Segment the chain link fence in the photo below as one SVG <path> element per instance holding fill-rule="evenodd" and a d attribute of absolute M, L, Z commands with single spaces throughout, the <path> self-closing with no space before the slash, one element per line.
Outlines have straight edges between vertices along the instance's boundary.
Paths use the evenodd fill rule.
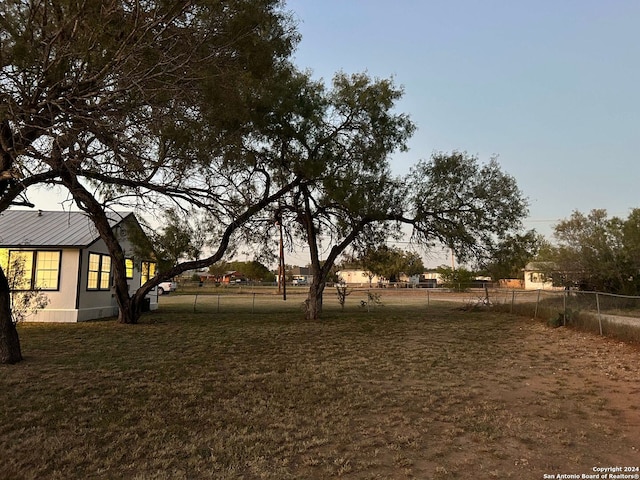
<path fill-rule="evenodd" d="M 423 311 L 442 302 L 455 303 L 466 309 L 481 307 L 523 316 L 548 323 L 553 326 L 569 326 L 607 336 L 617 337 L 625 340 L 640 341 L 640 297 L 636 297 L 570 290 L 529 290 L 496 288 L 486 283 L 483 288 L 476 285 L 471 288 L 388 288 L 344 287 L 340 296 L 340 286 L 326 286 L 323 298 L 323 310 L 327 313 L 338 311 L 349 311 L 370 312 L 381 308 Z M 244 286 L 217 290 L 195 289 L 164 295 L 159 298 L 161 308 L 204 313 L 251 313 L 256 314 L 302 312 L 308 291 L 308 287 L 287 288 L 286 299 L 274 287 Z"/>
<path fill-rule="evenodd" d="M 640 341 L 640 297 L 619 295 L 596 292 L 568 290 L 537 290 L 533 291 L 519 290 L 502 291 L 494 290 L 489 293 L 490 304 L 500 310 L 544 320 L 553 326 L 570 326 L 583 330 L 595 332 L 601 335 L 610 336 L 633 341 Z"/>
<path fill-rule="evenodd" d="M 283 293 L 271 288 L 254 288 L 248 286 L 240 288 L 229 288 L 218 291 L 186 292 L 176 292 L 159 297 L 160 308 L 203 313 L 284 313 L 304 310 L 304 303 L 307 298 L 308 287 L 288 288 L 285 301 Z M 427 307 L 430 301 L 423 289 L 407 289 L 347 288 L 342 303 L 337 286 L 327 286 L 323 296 L 323 310 L 328 312 L 346 310 L 370 311 L 377 308 L 413 308 L 422 309 Z"/>

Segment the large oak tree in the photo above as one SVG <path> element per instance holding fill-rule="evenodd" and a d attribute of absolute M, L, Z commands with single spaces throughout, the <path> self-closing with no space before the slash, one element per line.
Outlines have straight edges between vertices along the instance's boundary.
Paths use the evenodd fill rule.
<path fill-rule="evenodd" d="M 496 243 L 522 228 L 521 221 L 527 213 L 527 203 L 514 178 L 503 172 L 495 158 L 483 165 L 477 158 L 463 152 L 435 153 L 430 159 L 418 162 L 404 178 L 393 176 L 389 160 L 393 153 L 404 149 L 415 128 L 408 116 L 394 110 L 403 92 L 389 79 L 374 79 L 365 74 L 348 75 L 341 73 L 336 75 L 330 88 L 304 74 L 293 77 L 299 96 L 282 97 L 287 100 L 273 114 L 272 131 L 282 153 L 282 175 L 276 178 L 285 183 L 294 176 L 302 179 L 297 187 L 280 200 L 273 217 L 285 225 L 292 239 L 303 239 L 309 251 L 312 279 L 306 304 L 306 319 L 318 319 L 322 311 L 322 295 L 330 272 L 336 261 L 348 248 L 358 252 L 384 244 L 388 238 L 401 235 L 403 226 L 408 227 L 415 242 L 427 249 L 444 244 L 452 249 L 460 260 L 477 260 L 491 254 Z"/>
<path fill-rule="evenodd" d="M 318 318 L 322 310 L 322 295 L 330 272 L 338 257 L 356 241 L 381 241 L 389 236 L 393 227 L 385 221 L 391 214 L 398 215 L 401 198 L 397 195 L 401 189 L 397 179 L 391 174 L 387 158 L 392 152 L 404 149 L 415 127 L 407 115 L 394 112 L 393 107 L 403 92 L 389 79 L 371 79 L 367 74 L 336 74 L 329 89 L 322 82 L 312 80 L 308 74 L 302 73 L 294 77 L 287 88 L 298 96 L 283 96 L 283 101 L 273 113 L 271 132 L 278 139 L 282 160 L 278 181 L 289 185 L 294 178 L 301 178 L 299 185 L 279 201 L 272 218 L 285 226 L 291 238 L 302 238 L 310 251 L 311 282 L 306 305 L 306 319 Z M 276 223 L 270 222 L 271 232 L 276 228 Z M 268 233 L 262 238 L 271 238 Z"/>

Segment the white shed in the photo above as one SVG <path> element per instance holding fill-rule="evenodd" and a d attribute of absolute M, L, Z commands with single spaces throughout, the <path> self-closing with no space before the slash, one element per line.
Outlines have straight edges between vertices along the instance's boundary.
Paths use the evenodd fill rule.
<path fill-rule="evenodd" d="M 13 259 L 19 258 L 23 262 L 24 270 L 16 290 L 40 290 L 48 299 L 47 306 L 31 315 L 25 320 L 41 322 L 78 322 L 114 316 L 118 316 L 118 306 L 115 298 L 112 277 L 111 258 L 105 244 L 91 220 L 83 212 L 68 212 L 9 210 L 0 214 L 0 266 L 10 278 Z M 141 228 L 133 213 L 111 214 L 109 221 L 118 237 L 126 256 L 127 277 L 131 294 L 155 274 L 155 262 L 146 258 L 135 258 L 133 246 L 127 238 L 127 230 Z M 157 310 L 157 296 L 155 288 L 148 296 L 150 310 Z"/>

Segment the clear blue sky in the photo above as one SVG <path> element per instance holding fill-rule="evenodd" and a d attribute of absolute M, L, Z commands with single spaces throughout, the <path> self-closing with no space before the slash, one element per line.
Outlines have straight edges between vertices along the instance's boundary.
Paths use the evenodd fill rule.
<path fill-rule="evenodd" d="M 486 162 L 494 153 L 505 171 L 513 175 L 530 202 L 530 216 L 525 225 L 549 237 L 555 222 L 570 216 L 573 210 L 607 209 L 611 215 L 626 216 L 631 208 L 640 207 L 638 197 L 640 174 L 638 147 L 640 140 L 640 1 L 632 0 L 474 0 L 288 0 L 287 7 L 297 20 L 302 39 L 295 56 L 296 65 L 329 82 L 336 71 L 351 73 L 366 71 L 374 77 L 391 77 L 406 90 L 398 109 L 410 115 L 419 128 L 410 143 L 410 152 L 396 155 L 392 164 L 398 173 L 405 173 L 412 164 L 436 151 L 464 150 Z"/>

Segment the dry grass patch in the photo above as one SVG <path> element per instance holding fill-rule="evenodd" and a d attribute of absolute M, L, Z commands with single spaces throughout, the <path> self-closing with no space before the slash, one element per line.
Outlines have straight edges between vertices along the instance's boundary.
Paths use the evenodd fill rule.
<path fill-rule="evenodd" d="M 511 316 L 430 306 L 428 312 L 385 307 L 370 313 L 358 308 L 346 313 L 331 312 L 323 322 L 302 322 L 298 312 L 275 314 L 195 314 L 175 308 L 145 317 L 142 325 L 125 326 L 110 322 L 71 325 L 23 325 L 19 329 L 27 361 L 12 367 L 2 366 L 0 378 L 0 478 L 24 479 L 113 478 L 163 479 L 318 478 L 542 478 L 543 473 L 589 472 L 594 465 L 638 464 L 640 413 L 635 406 L 639 391 L 640 365 L 636 349 L 566 329 L 554 329 Z"/>

